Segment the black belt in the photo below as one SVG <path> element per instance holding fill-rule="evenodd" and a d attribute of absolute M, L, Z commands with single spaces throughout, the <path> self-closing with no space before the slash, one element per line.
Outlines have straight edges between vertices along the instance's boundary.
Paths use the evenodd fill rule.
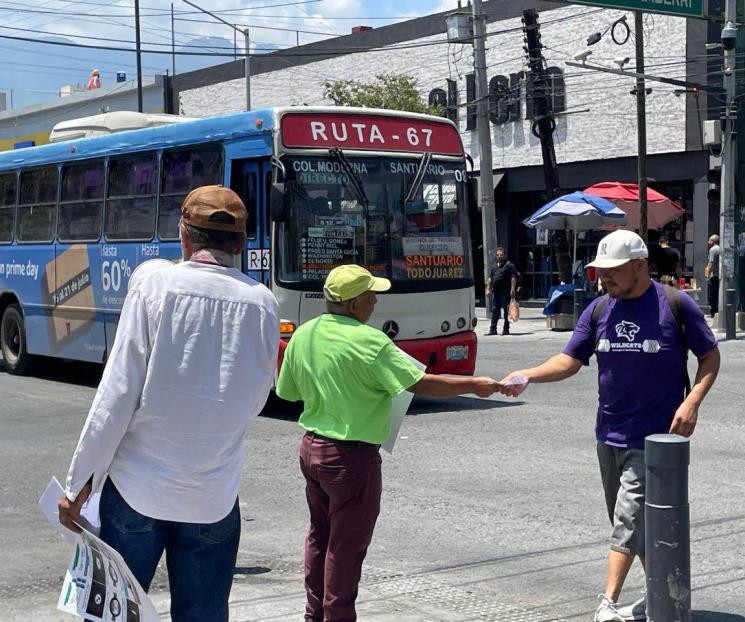
<path fill-rule="evenodd" d="M 379 447 L 379 445 L 357 440 L 352 440 L 336 439 L 324 436 L 312 431 L 306 431 L 305 436 L 309 437 L 313 439 L 318 439 L 332 443 L 343 447 L 356 448 L 375 447 Z"/>

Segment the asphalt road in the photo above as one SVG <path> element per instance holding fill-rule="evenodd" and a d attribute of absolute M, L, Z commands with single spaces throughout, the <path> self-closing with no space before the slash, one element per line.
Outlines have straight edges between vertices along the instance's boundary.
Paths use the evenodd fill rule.
<path fill-rule="evenodd" d="M 384 455 L 384 504 L 366 564 L 359 600 L 360 619 L 433 622 L 440 621 L 544 622 L 590 620 L 604 582 L 607 524 L 595 455 L 593 425 L 596 392 L 595 369 L 588 369 L 561 384 L 533 386 L 519 400 L 463 398 L 451 400 L 415 399 L 393 455 Z M 95 366 L 50 361 L 33 377 L 17 378 L 0 371 L 0 474 L 0 620 L 59 620 L 55 605 L 70 552 L 35 507 L 38 498 L 52 474 L 62 480 L 101 372 Z M 745 622 L 745 418 L 745 341 L 722 343 L 723 371 L 705 404 L 691 448 L 690 488 L 694 622 Z M 253 424 L 246 446 L 246 469 L 241 491 L 243 531 L 233 598 L 233 620 L 300 620 L 302 611 L 301 556 L 307 513 L 296 454 L 300 434 L 292 412 L 273 402 Z M 561 349 L 569 335 L 544 330 L 541 319 L 522 319 L 509 337 L 480 338 L 477 373 L 499 375 L 535 363 Z M 643 573 L 635 566 L 627 583 L 626 598 L 633 601 L 644 585 Z M 160 611 L 167 612 L 166 577 L 158 574 L 153 597 Z"/>

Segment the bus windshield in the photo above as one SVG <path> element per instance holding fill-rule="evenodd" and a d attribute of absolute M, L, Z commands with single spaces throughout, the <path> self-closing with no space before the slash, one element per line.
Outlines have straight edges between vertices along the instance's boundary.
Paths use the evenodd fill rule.
<path fill-rule="evenodd" d="M 464 163 L 425 158 L 357 157 L 324 156 L 283 157 L 286 172 L 285 185 L 289 213 L 284 222 L 277 224 L 276 278 L 283 286 L 317 290 L 333 266 L 345 263 L 357 263 L 366 267 L 374 274 L 392 279 L 394 291 L 467 287 L 472 285 Z"/>

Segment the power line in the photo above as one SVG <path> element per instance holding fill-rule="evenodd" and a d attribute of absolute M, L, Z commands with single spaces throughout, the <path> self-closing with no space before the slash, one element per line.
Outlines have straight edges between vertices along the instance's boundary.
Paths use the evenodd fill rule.
<path fill-rule="evenodd" d="M 0 11 L 11 11 L 15 13 L 50 15 L 59 15 L 73 17 L 80 17 L 91 16 L 91 13 L 72 13 L 67 11 L 53 10 L 45 10 L 8 7 L 0 6 Z M 293 2 L 283 3 L 236 9 L 218 11 L 219 13 L 234 12 L 243 12 L 268 8 L 274 8 L 309 4 L 321 2 L 325 0 L 300 0 Z M 170 16 L 170 11 L 163 11 L 162 9 L 155 13 L 144 13 L 140 10 L 140 17 L 165 17 Z M 125 14 L 101 14 L 100 17 L 123 18 L 134 18 L 134 12 Z M 191 14 L 201 14 L 196 11 L 174 11 L 180 15 Z M 101 5 L 88 2 L 75 2 L 72 4 L 93 4 L 96 6 L 112 6 L 110 5 Z"/>

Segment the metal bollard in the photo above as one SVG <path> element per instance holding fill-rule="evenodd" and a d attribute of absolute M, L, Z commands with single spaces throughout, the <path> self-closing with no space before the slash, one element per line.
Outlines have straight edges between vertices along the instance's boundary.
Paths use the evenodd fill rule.
<path fill-rule="evenodd" d="M 645 563 L 647 594 L 647 622 L 691 622 L 690 567 L 690 536 L 688 491 L 689 439 L 673 434 L 655 434 L 645 438 L 646 486 L 645 515 Z"/>
<path fill-rule="evenodd" d="M 575 288 L 573 294 L 573 327 L 577 327 L 576 326 L 583 310 L 584 289 L 579 288 Z"/>
<path fill-rule="evenodd" d="M 736 289 L 727 289 L 725 292 L 725 307 L 724 311 L 725 315 L 725 324 L 726 338 L 727 340 L 736 339 Z"/>

